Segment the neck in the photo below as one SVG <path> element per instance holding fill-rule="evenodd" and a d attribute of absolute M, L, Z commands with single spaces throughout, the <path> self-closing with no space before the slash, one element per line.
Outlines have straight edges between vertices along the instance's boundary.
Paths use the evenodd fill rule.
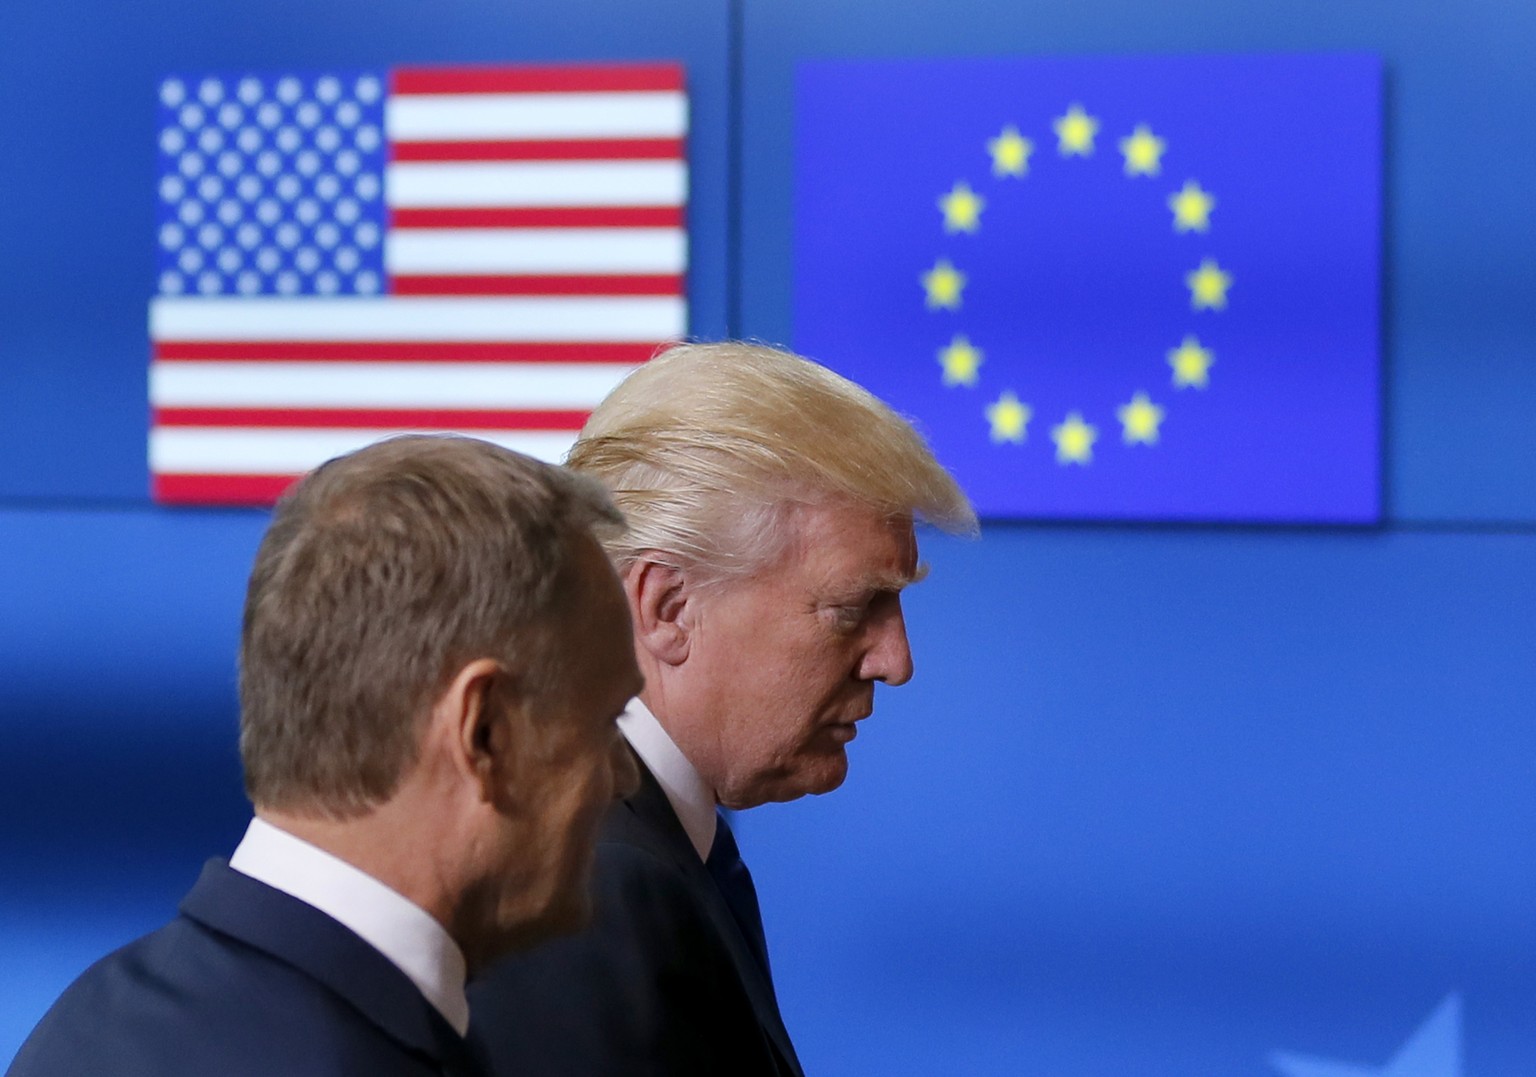
<path fill-rule="evenodd" d="M 357 868 L 420 907 L 452 933 L 456 893 L 439 861 L 443 845 L 426 841 L 415 833 L 423 829 L 417 812 L 417 819 L 400 819 L 403 813 L 393 800 L 360 816 L 341 819 L 257 806 L 256 815 L 264 821 L 315 846 Z"/>

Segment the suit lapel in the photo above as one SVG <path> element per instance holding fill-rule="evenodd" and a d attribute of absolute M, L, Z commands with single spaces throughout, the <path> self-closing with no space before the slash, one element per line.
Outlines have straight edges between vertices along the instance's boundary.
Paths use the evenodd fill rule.
<path fill-rule="evenodd" d="M 452 1075 L 479 1075 L 482 1071 L 467 1045 L 395 964 L 345 926 L 306 903 L 229 868 L 225 861 L 217 859 L 207 862 L 200 879 L 181 904 L 182 914 L 210 929 L 240 941 L 294 966 L 342 997 L 385 1035 Z"/>
<path fill-rule="evenodd" d="M 635 759 L 641 778 L 641 788 L 623 802 L 640 821 L 662 838 L 666 852 L 688 880 L 725 945 L 761 1025 L 795 1077 L 804 1077 L 778 1006 L 772 982 L 755 955 L 717 885 L 700 858 L 659 783 L 637 755 Z"/>

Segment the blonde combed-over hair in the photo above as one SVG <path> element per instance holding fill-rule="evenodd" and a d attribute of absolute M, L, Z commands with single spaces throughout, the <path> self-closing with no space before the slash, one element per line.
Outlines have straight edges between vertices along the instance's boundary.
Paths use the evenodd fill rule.
<path fill-rule="evenodd" d="M 566 463 L 601 480 L 629 521 L 629 531 L 607 539 L 608 552 L 621 572 L 643 554 L 695 571 L 701 580 L 713 582 L 749 575 L 773 562 L 789 540 L 786 519 L 795 506 L 842 500 L 871 508 L 892 518 L 913 517 L 952 533 L 974 533 L 977 521 L 969 501 L 911 424 L 866 390 L 814 362 L 779 349 L 745 341 L 675 345 L 630 375 L 593 411 Z"/>

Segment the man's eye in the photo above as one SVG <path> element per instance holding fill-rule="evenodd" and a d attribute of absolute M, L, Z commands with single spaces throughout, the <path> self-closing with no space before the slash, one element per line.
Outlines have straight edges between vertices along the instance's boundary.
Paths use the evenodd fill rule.
<path fill-rule="evenodd" d="M 832 607 L 832 614 L 834 622 L 840 629 L 852 629 L 857 627 L 863 619 L 866 611 L 866 605 L 861 604 L 857 605 L 845 605 Z"/>

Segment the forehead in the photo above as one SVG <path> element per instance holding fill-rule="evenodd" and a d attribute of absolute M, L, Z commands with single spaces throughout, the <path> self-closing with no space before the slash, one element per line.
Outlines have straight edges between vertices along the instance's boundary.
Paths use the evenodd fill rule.
<path fill-rule="evenodd" d="M 889 516 L 867 506 L 841 502 L 834 502 L 799 507 L 789 520 L 794 533 L 785 557 L 811 582 L 840 587 L 863 586 L 878 589 L 897 589 L 915 580 L 917 573 L 917 544 L 910 516 Z"/>

